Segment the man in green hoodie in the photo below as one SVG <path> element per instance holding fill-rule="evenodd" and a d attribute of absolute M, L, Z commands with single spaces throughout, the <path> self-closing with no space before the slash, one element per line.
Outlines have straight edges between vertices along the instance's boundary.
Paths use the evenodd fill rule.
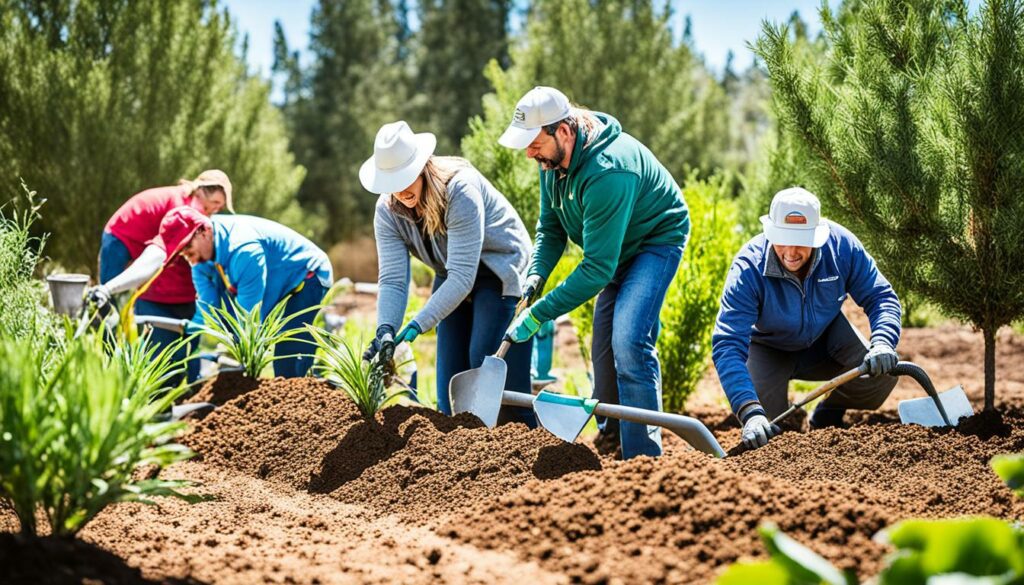
<path fill-rule="evenodd" d="M 525 150 L 528 157 L 540 163 L 541 204 L 535 246 L 524 289 L 529 297 L 539 291 L 561 256 L 569 239 L 583 248 L 583 260 L 563 282 L 522 312 L 506 332 L 513 342 L 524 342 L 536 333 L 542 323 L 565 314 L 597 295 L 593 337 L 594 397 L 601 401 L 655 410 L 661 410 L 660 364 L 654 350 L 660 327 L 659 314 L 668 287 L 675 274 L 690 231 L 689 213 L 680 189 L 668 171 L 645 146 L 626 133 L 613 116 L 572 106 L 564 94 L 554 88 L 536 87 L 518 101 L 512 122 L 498 142 L 506 147 Z M 618 437 L 624 458 L 662 454 L 659 427 L 599 419 L 602 443 Z"/>

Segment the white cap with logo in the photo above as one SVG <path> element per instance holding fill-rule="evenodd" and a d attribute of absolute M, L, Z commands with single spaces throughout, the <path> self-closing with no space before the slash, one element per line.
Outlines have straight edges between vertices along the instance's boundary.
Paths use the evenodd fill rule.
<path fill-rule="evenodd" d="M 542 127 L 565 119 L 570 115 L 571 107 L 568 98 L 560 91 L 554 88 L 542 86 L 538 86 L 526 93 L 518 102 L 511 123 L 498 141 L 502 146 L 515 149 L 525 149 L 537 136 L 541 132 Z"/>
<path fill-rule="evenodd" d="M 815 195 L 800 187 L 793 187 L 778 192 L 773 198 L 769 214 L 760 217 L 764 233 L 769 242 L 776 245 L 820 248 L 828 239 L 830 231 L 827 220 L 821 218 L 819 200 Z"/>

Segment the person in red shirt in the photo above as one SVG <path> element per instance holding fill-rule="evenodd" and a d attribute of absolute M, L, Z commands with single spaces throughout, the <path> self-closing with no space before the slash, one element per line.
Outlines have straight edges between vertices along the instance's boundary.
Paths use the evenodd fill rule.
<path fill-rule="evenodd" d="M 177 207 L 189 206 L 209 217 L 225 208 L 233 214 L 231 182 L 221 170 L 206 170 L 194 180 L 183 180 L 177 185 L 147 189 L 133 196 L 116 211 L 104 227 L 99 258 L 99 284 L 86 291 L 87 300 L 96 308 L 104 308 L 114 294 L 134 289 L 150 281 L 161 269 L 167 256 L 163 243 L 157 236 L 161 222 L 166 214 Z M 169 262 L 139 297 L 134 306 L 134 314 L 190 319 L 194 316 L 196 293 L 192 283 L 191 266 L 180 257 Z M 179 338 L 174 333 L 156 329 L 149 338 L 161 348 Z M 198 378 L 198 360 L 190 360 L 187 365 L 189 382 Z M 183 359 L 188 356 L 183 350 L 178 358 Z"/>

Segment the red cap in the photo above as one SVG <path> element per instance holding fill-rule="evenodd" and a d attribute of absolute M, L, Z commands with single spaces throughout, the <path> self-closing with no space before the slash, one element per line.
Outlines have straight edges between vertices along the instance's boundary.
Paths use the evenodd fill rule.
<path fill-rule="evenodd" d="M 165 215 L 161 222 L 158 235 L 153 241 L 158 245 L 162 244 L 167 254 L 165 265 L 169 264 L 187 246 L 195 232 L 201 227 L 212 228 L 212 221 L 207 217 L 197 210 L 189 206 L 182 206 L 173 209 Z"/>

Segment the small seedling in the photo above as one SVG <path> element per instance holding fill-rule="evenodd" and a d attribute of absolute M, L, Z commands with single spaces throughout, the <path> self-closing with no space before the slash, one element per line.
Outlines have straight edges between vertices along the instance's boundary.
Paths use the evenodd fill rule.
<path fill-rule="evenodd" d="M 317 357 L 314 370 L 326 380 L 341 389 L 356 405 L 365 418 L 370 419 L 389 401 L 403 394 L 402 390 L 389 392 L 388 387 L 389 366 L 379 363 L 375 357 L 373 361 L 362 360 L 362 344 L 323 330 L 308 327 L 318 348 Z"/>

